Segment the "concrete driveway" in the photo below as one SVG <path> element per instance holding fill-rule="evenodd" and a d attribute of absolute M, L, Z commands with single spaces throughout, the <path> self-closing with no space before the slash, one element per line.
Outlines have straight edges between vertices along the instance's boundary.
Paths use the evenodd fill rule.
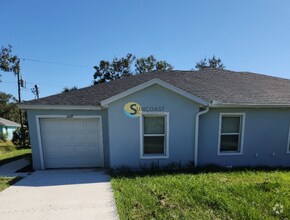
<path fill-rule="evenodd" d="M 0 219 L 31 219 L 29 220 L 67 219 L 71 220 L 78 219 L 95 220 L 99 219 L 103 220 L 108 219 L 118 219 L 115 203 L 108 175 L 101 171 L 85 169 L 78 169 L 74 170 L 53 170 L 37 171 L 28 176 L 0 193 Z"/>

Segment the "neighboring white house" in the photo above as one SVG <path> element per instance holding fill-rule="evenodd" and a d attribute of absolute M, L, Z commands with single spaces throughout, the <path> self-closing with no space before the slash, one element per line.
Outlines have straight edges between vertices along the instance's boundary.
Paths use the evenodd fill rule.
<path fill-rule="evenodd" d="M 0 133 L 7 134 L 7 140 L 12 140 L 13 134 L 14 131 L 19 127 L 20 127 L 22 126 L 18 123 L 5 119 L 0 117 Z"/>

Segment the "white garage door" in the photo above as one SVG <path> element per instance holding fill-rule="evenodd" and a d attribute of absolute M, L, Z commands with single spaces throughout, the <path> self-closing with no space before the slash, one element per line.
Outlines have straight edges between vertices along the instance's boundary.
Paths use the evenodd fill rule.
<path fill-rule="evenodd" d="M 103 151 L 101 126 L 101 122 L 99 118 L 91 118 L 87 119 L 79 118 L 40 118 L 40 123 L 42 146 L 43 151 L 44 167 L 47 168 L 66 168 L 89 167 L 103 167 Z"/>

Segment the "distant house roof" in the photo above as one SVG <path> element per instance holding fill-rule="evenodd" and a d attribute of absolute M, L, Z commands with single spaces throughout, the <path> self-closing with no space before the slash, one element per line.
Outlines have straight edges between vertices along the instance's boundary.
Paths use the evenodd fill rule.
<path fill-rule="evenodd" d="M 109 98 L 151 80 L 157 78 L 199 98 L 204 100 L 213 105 L 257 105 L 290 106 L 290 80 L 261 74 L 246 72 L 240 72 L 218 69 L 206 69 L 197 71 L 156 71 L 130 76 L 110 82 L 91 86 L 76 90 L 22 103 L 22 106 L 29 105 L 58 105 L 69 106 L 73 105 L 82 106 L 100 106 L 101 101 Z"/>
<path fill-rule="evenodd" d="M 22 126 L 18 123 L 5 119 L 0 117 L 0 126 L 11 127 L 20 127 Z"/>

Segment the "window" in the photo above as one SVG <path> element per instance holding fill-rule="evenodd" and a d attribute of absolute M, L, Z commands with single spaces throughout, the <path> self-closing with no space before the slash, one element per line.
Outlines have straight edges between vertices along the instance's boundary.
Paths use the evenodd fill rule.
<path fill-rule="evenodd" d="M 220 116 L 220 128 L 219 145 L 219 149 L 218 154 L 242 154 L 243 136 L 243 131 L 245 116 L 245 114 L 239 113 L 235 113 L 231 114 L 227 113 L 222 113 Z"/>
<path fill-rule="evenodd" d="M 141 120 L 141 158 L 167 158 L 168 156 L 168 113 L 156 113 L 152 114 L 146 113 L 142 115 Z"/>

